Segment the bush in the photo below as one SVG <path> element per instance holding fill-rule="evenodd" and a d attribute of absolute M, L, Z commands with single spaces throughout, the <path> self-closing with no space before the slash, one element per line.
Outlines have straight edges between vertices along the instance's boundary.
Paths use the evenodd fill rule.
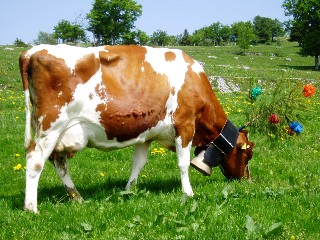
<path fill-rule="evenodd" d="M 25 43 L 20 39 L 16 38 L 16 40 L 14 42 L 14 46 L 17 47 L 28 47 L 29 45 Z"/>

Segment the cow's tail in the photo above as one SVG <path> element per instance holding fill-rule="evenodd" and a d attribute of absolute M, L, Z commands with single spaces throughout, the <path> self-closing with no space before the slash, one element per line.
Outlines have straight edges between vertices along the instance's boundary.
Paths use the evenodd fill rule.
<path fill-rule="evenodd" d="M 23 85 L 24 91 L 25 100 L 26 114 L 25 136 L 24 146 L 26 149 L 30 146 L 31 142 L 32 135 L 31 124 L 31 103 L 29 87 L 29 76 L 28 72 L 29 58 L 25 56 L 27 52 L 23 52 L 25 53 L 22 53 L 19 60 L 20 70 Z"/>

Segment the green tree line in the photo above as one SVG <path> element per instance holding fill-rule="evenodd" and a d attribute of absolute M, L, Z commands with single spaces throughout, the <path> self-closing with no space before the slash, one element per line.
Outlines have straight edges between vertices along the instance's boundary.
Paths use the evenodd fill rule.
<path fill-rule="evenodd" d="M 60 20 L 54 28 L 53 33 L 39 32 L 37 39 L 33 42 L 36 44 L 46 43 L 53 44 L 61 43 L 76 44 L 82 42 L 86 43 L 90 41 L 86 33 L 91 31 L 93 38 L 91 41 L 92 45 L 117 44 L 132 44 L 164 46 L 171 45 L 191 45 L 200 46 L 237 45 L 243 49 L 248 49 L 250 44 L 274 42 L 277 37 L 284 36 L 286 32 L 290 32 L 290 40 L 299 42 L 301 49 L 300 54 L 304 56 L 315 56 L 315 69 L 319 70 L 320 40 L 320 0 L 285 0 L 282 5 L 287 16 L 293 16 L 292 20 L 282 23 L 277 19 L 272 19 L 267 17 L 257 16 L 251 21 L 243 22 L 237 22 L 230 25 L 224 25 L 218 21 L 195 31 L 191 35 L 186 28 L 181 34 L 174 36 L 169 34 L 163 30 L 157 30 L 149 36 L 146 32 L 135 28 L 134 22 L 142 15 L 142 6 L 133 0 L 94 0 L 90 12 L 83 18 L 81 24 L 77 19 L 73 22 L 66 20 Z M 23 43 L 20 39 L 16 39 L 16 42 Z"/>
<path fill-rule="evenodd" d="M 93 45 L 116 44 L 130 44 L 153 45 L 163 46 L 170 45 L 191 45 L 212 46 L 238 43 L 240 47 L 247 48 L 251 44 L 259 42 L 269 42 L 274 41 L 274 37 L 283 36 L 285 32 L 283 25 L 279 20 L 260 16 L 256 16 L 253 21 L 243 22 L 238 22 L 231 25 L 224 25 L 219 22 L 204 27 L 195 31 L 191 35 L 186 28 L 183 33 L 175 36 L 169 34 L 163 30 L 157 30 L 150 35 L 140 29 L 136 29 L 134 23 L 142 14 L 142 6 L 133 0 L 94 0 L 91 11 L 86 15 L 84 24 L 80 24 L 76 22 L 72 22 L 65 20 L 60 20 L 54 28 L 52 33 L 39 32 L 37 39 L 33 42 L 37 44 L 46 43 L 52 44 L 57 43 L 63 43 L 76 44 L 80 42 L 88 42 L 89 40 L 86 31 L 91 32 L 93 37 Z"/>

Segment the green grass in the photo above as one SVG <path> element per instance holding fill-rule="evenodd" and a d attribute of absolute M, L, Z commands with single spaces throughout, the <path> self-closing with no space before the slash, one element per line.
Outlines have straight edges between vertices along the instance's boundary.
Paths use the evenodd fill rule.
<path fill-rule="evenodd" d="M 131 191 L 123 191 L 130 174 L 131 166 L 132 148 L 105 153 L 92 149 L 87 149 L 77 154 L 70 162 L 71 173 L 78 189 L 86 201 L 83 205 L 70 201 L 51 164 L 47 162 L 39 184 L 39 216 L 23 211 L 25 180 L 25 163 L 23 146 L 25 113 L 23 95 L 18 67 L 18 56 L 22 49 L 6 50 L 0 46 L 0 147 L 0 239 L 192 239 L 320 239 L 320 166 L 319 147 L 320 133 L 318 124 L 320 119 L 319 84 L 320 73 L 312 70 L 313 58 L 303 58 L 296 54 L 298 50 L 295 44 L 282 42 L 281 48 L 275 45 L 253 47 L 248 51 L 258 53 L 245 56 L 236 55 L 237 47 L 204 48 L 200 47 L 187 47 L 183 49 L 200 61 L 205 62 L 208 75 L 221 76 L 234 81 L 241 86 L 242 92 L 236 93 L 216 93 L 232 121 L 239 126 L 245 122 L 244 110 L 249 106 L 246 100 L 248 88 L 258 80 L 268 81 L 293 78 L 313 82 L 318 91 L 309 103 L 315 111 L 306 113 L 309 117 L 303 122 L 304 132 L 300 135 L 285 140 L 273 141 L 269 136 L 256 133 L 250 133 L 250 139 L 255 142 L 254 156 L 249 165 L 254 182 L 240 181 L 229 182 L 223 177 L 219 169 L 215 169 L 212 177 L 204 177 L 193 169 L 190 169 L 190 179 L 196 195 L 192 198 L 185 198 L 182 194 L 178 167 L 175 154 L 168 151 L 163 155 L 157 154 L 149 154 L 149 160 L 142 172 L 137 186 Z M 277 56 L 270 60 L 271 54 L 277 51 Z M 20 170 L 13 170 L 19 164 L 23 165 Z M 251 68 L 247 70 L 237 66 L 247 66 Z M 293 60 L 290 62 L 284 59 L 289 57 Z M 214 55 L 218 58 L 207 58 Z M 160 146 L 153 144 L 152 148 Z"/>

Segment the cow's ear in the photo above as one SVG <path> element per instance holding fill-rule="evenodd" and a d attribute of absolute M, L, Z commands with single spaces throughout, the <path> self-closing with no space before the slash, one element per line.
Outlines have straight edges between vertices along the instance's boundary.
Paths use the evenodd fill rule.
<path fill-rule="evenodd" d="M 248 131 L 246 129 L 242 129 L 244 130 L 241 130 L 241 134 L 242 133 L 246 136 L 248 136 Z"/>

